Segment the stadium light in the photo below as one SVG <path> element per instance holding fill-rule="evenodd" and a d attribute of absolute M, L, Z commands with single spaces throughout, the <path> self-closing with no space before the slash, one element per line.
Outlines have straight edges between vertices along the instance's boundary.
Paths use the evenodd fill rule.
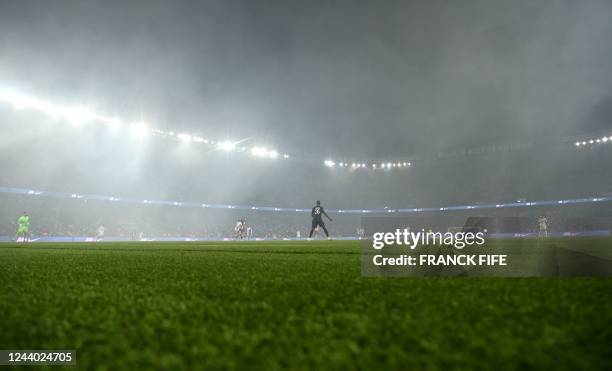
<path fill-rule="evenodd" d="M 224 142 L 219 142 L 217 145 L 218 148 L 227 152 L 229 152 L 233 151 L 236 147 L 236 146 L 233 142 L 229 141 L 222 141 Z"/>
<path fill-rule="evenodd" d="M 279 154 L 277 151 L 273 150 L 269 150 L 263 147 L 253 147 L 250 152 L 253 156 L 260 157 L 266 157 L 274 159 L 274 158 L 278 158 Z"/>
<path fill-rule="evenodd" d="M 147 125 L 143 122 L 135 122 L 130 125 L 131 130 L 132 134 L 138 137 L 142 137 L 146 135 L 148 129 Z"/>
<path fill-rule="evenodd" d="M 96 117 L 90 109 L 85 107 L 69 107 L 64 110 L 64 117 L 70 122 L 78 124 L 94 119 Z"/>
<path fill-rule="evenodd" d="M 111 118 L 104 118 L 100 117 L 99 119 L 104 122 L 104 124 L 108 126 L 112 131 L 117 131 L 121 128 L 122 124 L 122 121 L 118 118 L 117 117 Z"/>
<path fill-rule="evenodd" d="M 330 167 L 330 168 L 335 166 L 335 162 L 331 160 L 325 160 L 324 163 L 325 166 Z"/>
<path fill-rule="evenodd" d="M 108 120 L 107 123 L 113 131 L 119 130 L 121 128 L 122 124 L 121 120 L 118 118 L 112 118 Z"/>
<path fill-rule="evenodd" d="M 10 104 L 12 104 L 14 108 L 18 110 L 27 108 L 35 106 L 38 102 L 34 99 L 18 94 L 7 92 L 0 92 L 0 99 Z"/>
<path fill-rule="evenodd" d="M 265 155 L 266 151 L 264 148 L 258 147 L 253 147 L 251 150 L 251 154 L 255 156 L 261 157 Z"/>
<path fill-rule="evenodd" d="M 122 126 L 120 118 L 111 118 L 100 115 L 93 112 L 87 107 L 75 106 L 60 106 L 31 97 L 6 91 L 0 91 L 0 101 L 10 104 L 17 109 L 34 109 L 50 115 L 60 117 L 70 122 L 76 123 L 80 123 L 88 121 L 95 121 L 109 126 L 115 130 Z M 149 128 L 145 125 L 135 123 L 129 125 L 133 134 L 138 136 L 142 136 L 148 133 L 157 135 L 161 137 L 178 137 L 179 140 L 188 142 L 191 141 L 202 143 L 215 145 L 226 152 L 237 150 L 244 152 L 248 150 L 246 147 L 237 148 L 235 143 L 228 141 L 215 141 L 186 134 L 177 134 L 173 131 L 167 132 L 153 128 Z M 270 150 L 265 152 L 264 156 L 273 159 L 282 156 L 276 151 Z M 283 158 L 287 159 L 291 156 L 287 154 L 282 154 Z"/>
<path fill-rule="evenodd" d="M 77 124 L 90 121 L 105 125 L 115 130 L 127 125 L 134 135 L 141 136 L 148 134 L 163 138 L 174 137 L 182 141 L 210 144 L 227 152 L 235 151 L 240 152 L 249 152 L 248 148 L 229 141 L 215 141 L 188 134 L 177 134 L 172 131 L 168 132 L 149 127 L 142 123 L 124 124 L 122 120 L 116 117 L 107 117 L 96 113 L 84 106 L 64 106 L 16 93 L 0 90 L 0 102 L 5 102 L 19 110 L 24 109 L 37 110 L 50 116 L 59 118 Z M 370 163 L 348 163 L 342 162 L 337 165 L 343 167 L 362 168 L 367 168 L 371 165 L 372 169 L 397 167 L 402 168 L 411 167 L 411 162 L 383 163 L 378 164 Z M 258 149 L 252 149 L 251 153 L 257 156 L 275 159 L 281 157 L 287 159 L 291 156 L 272 150 L 268 150 L 262 147 Z M 612 136 L 604 136 L 602 137 L 582 140 L 574 143 L 575 147 L 605 143 L 612 143 Z"/>

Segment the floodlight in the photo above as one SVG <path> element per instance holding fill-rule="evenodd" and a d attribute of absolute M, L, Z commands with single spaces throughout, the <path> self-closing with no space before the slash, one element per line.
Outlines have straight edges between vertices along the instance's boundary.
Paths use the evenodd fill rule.
<path fill-rule="evenodd" d="M 592 144 L 595 142 L 592 140 L 590 140 L 589 143 Z"/>
<path fill-rule="evenodd" d="M 56 118 L 62 116 L 64 112 L 64 108 L 54 105 L 50 103 L 36 100 L 32 100 L 32 108 L 37 109 L 51 116 Z"/>
<path fill-rule="evenodd" d="M 25 96 L 17 94 L 6 92 L 0 92 L 0 99 L 9 103 L 13 105 L 15 109 L 22 109 L 27 108 L 34 105 L 34 100 Z"/>
<path fill-rule="evenodd" d="M 121 120 L 118 118 L 112 118 L 108 120 L 107 121 L 107 122 L 111 129 L 115 131 L 116 130 L 120 129 L 121 125 L 122 125 Z"/>
<path fill-rule="evenodd" d="M 371 166 L 375 169 L 378 167 L 376 166 L 378 165 L 374 164 Z"/>
<path fill-rule="evenodd" d="M 219 149 L 229 152 L 233 151 L 236 147 L 236 146 L 233 142 L 229 141 L 225 141 L 223 142 L 219 142 L 217 145 Z"/>
<path fill-rule="evenodd" d="M 65 118 L 69 121 L 75 123 L 80 123 L 91 120 L 95 118 L 95 114 L 85 107 L 71 107 L 65 109 L 63 113 Z"/>
<path fill-rule="evenodd" d="M 193 140 L 195 142 L 202 143 L 206 140 L 204 138 L 195 136 L 194 135 Z"/>
<path fill-rule="evenodd" d="M 287 159 L 290 158 L 290 155 L 286 154 L 283 154 L 283 158 Z"/>
<path fill-rule="evenodd" d="M 582 144 L 580 142 L 576 142 L 575 145 L 575 146 L 579 146 Z"/>
<path fill-rule="evenodd" d="M 189 142 L 193 140 L 193 137 L 191 135 L 185 134 L 179 134 L 178 133 L 177 138 L 182 141 Z"/>
<path fill-rule="evenodd" d="M 268 156 L 273 159 L 277 158 L 279 154 L 275 151 L 273 150 L 268 152 Z"/>
<path fill-rule="evenodd" d="M 604 142 L 607 142 L 608 140 L 608 138 L 607 137 L 603 137 L 601 140 Z"/>
<path fill-rule="evenodd" d="M 330 168 L 335 166 L 335 162 L 331 160 L 325 160 L 324 163 L 325 166 L 330 167 Z"/>
<path fill-rule="evenodd" d="M 135 122 L 130 125 L 131 129 L 131 132 L 135 135 L 139 137 L 146 135 L 148 128 L 146 124 L 142 122 Z"/>
<path fill-rule="evenodd" d="M 265 156 L 266 152 L 267 152 L 265 148 L 259 147 L 253 147 L 251 150 L 251 154 L 255 156 L 261 157 Z"/>

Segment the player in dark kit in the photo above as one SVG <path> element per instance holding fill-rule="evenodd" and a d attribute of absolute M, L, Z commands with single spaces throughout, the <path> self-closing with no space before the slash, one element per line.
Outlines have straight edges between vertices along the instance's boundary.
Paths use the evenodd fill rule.
<path fill-rule="evenodd" d="M 321 227 L 324 231 L 325 235 L 329 238 L 329 234 L 323 221 L 322 216 L 325 215 L 331 222 L 332 220 L 326 213 L 321 205 L 321 202 L 317 200 L 316 202 L 316 206 L 313 207 L 311 212 L 312 220 L 312 226 L 309 235 L 311 239 L 314 232 L 317 227 Z"/>

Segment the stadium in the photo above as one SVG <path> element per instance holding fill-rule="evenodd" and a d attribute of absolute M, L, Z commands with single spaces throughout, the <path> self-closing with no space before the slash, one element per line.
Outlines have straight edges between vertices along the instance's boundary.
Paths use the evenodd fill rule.
<path fill-rule="evenodd" d="M 402 1 L 381 2 L 225 1 L 6 1 L 0 2 L 0 175 L 0 365 L 89 370 L 182 369 L 351 369 L 418 370 L 457 369 L 612 369 L 612 64 L 612 4 L 608 1 Z"/>

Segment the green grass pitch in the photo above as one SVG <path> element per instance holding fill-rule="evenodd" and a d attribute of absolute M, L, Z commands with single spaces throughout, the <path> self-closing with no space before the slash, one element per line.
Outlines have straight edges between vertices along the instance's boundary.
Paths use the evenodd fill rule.
<path fill-rule="evenodd" d="M 77 369 L 323 369 L 612 369 L 612 278 L 361 278 L 359 242 L 310 242 L 190 243 L 0 244 L 0 349 L 77 349 Z M 589 243 L 589 238 L 572 243 Z"/>

